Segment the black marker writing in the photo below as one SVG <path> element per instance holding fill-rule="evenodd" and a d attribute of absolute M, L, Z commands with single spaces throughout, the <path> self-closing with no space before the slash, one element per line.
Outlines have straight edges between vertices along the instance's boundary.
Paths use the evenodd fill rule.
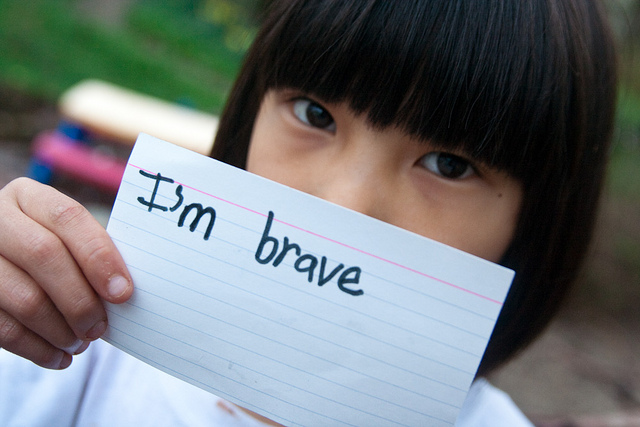
<path fill-rule="evenodd" d="M 159 173 L 155 175 L 154 174 L 150 174 L 140 169 L 139 172 L 142 176 L 156 180 L 153 191 L 149 201 L 148 202 L 142 197 L 137 198 L 138 202 L 148 207 L 148 211 L 151 212 L 154 208 L 163 211 L 167 211 L 168 207 L 160 205 L 154 203 L 158 190 L 160 182 L 162 181 L 170 183 L 174 183 L 174 180 L 170 178 L 164 177 Z"/>
<path fill-rule="evenodd" d="M 254 256 L 256 261 L 261 264 L 268 264 L 273 260 L 272 266 L 276 267 L 280 265 L 290 252 L 296 257 L 293 267 L 296 271 L 307 274 L 307 281 L 312 284 L 316 269 L 320 263 L 320 267 L 317 282 L 318 286 L 322 286 L 332 280 L 345 266 L 341 263 L 336 266 L 327 274 L 327 259 L 324 255 L 319 262 L 317 257 L 311 254 L 302 254 L 302 249 L 298 244 L 290 242 L 288 237 L 283 237 L 282 246 L 280 246 L 280 241 L 276 238 L 270 235 L 271 228 L 273 221 L 274 213 L 270 211 L 268 215 L 264 230 Z M 360 267 L 349 267 L 340 274 L 337 279 L 337 284 L 340 290 L 351 295 L 358 296 L 364 294 L 363 289 L 353 289 L 345 285 L 350 284 L 359 284 L 361 271 Z"/>
<path fill-rule="evenodd" d="M 178 201 L 176 203 L 173 207 L 169 208 L 170 211 L 173 212 L 179 208 L 183 202 L 184 198 L 182 194 L 182 189 L 183 189 L 182 185 L 178 185 L 176 189 L 175 193 L 178 197 Z"/>
<path fill-rule="evenodd" d="M 204 239 L 208 240 L 215 222 L 216 216 L 216 212 L 213 208 L 209 207 L 204 208 L 201 204 L 197 203 L 193 203 L 185 207 L 181 214 L 178 222 L 178 226 L 181 227 L 183 226 L 186 218 L 190 211 L 194 209 L 196 210 L 196 215 L 188 229 L 192 232 L 195 231 L 198 225 L 201 218 L 206 214 L 210 215 L 208 224 L 206 230 L 204 234 Z"/>
<path fill-rule="evenodd" d="M 155 180 L 154 188 L 148 202 L 144 197 L 138 197 L 137 201 L 143 205 L 148 207 L 148 212 L 157 209 L 163 212 L 174 212 L 183 205 L 184 197 L 182 193 L 183 189 L 183 185 L 177 185 L 175 192 L 177 200 L 173 206 L 166 206 L 156 203 L 156 197 L 158 193 L 160 182 L 165 182 L 170 184 L 174 184 L 174 180 L 170 178 L 162 176 L 160 173 L 156 174 L 151 174 L 141 170 L 138 172 L 143 176 Z M 189 231 L 194 232 L 197 228 L 201 219 L 207 214 L 209 219 L 204 235 L 204 239 L 208 240 L 211 234 L 216 218 L 216 211 L 211 207 L 205 207 L 199 203 L 192 203 L 185 206 L 179 217 L 178 223 L 178 227 L 183 227 L 190 213 L 194 210 L 195 216 L 189 226 Z"/>

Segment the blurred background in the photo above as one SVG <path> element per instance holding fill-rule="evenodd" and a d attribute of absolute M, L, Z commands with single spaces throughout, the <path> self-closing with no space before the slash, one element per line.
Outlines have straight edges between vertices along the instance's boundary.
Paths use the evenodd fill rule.
<path fill-rule="evenodd" d="M 58 100 L 70 87 L 88 78 L 99 79 L 167 101 L 214 114 L 220 112 L 245 52 L 254 36 L 267 0 L 0 0 L 0 186 L 27 172 L 30 163 L 32 142 L 40 132 L 57 127 L 59 119 Z M 604 0 L 620 47 L 621 81 L 616 130 L 607 184 L 593 250 L 578 284 L 559 317 L 538 341 L 490 379 L 506 391 L 538 426 L 640 426 L 640 0 Z M 108 215 L 113 195 L 62 177 L 54 177 L 52 184 L 84 203 L 102 219 Z"/>

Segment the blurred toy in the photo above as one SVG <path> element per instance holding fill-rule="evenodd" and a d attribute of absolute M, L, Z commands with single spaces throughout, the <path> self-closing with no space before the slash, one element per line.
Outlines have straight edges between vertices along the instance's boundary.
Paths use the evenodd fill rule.
<path fill-rule="evenodd" d="M 139 133 L 143 132 L 203 154 L 210 153 L 219 119 L 215 116 L 128 90 L 102 81 L 88 80 L 75 85 L 62 95 L 59 102 L 59 108 L 62 119 L 58 129 L 42 133 L 35 138 L 29 176 L 41 182 L 49 183 L 53 174 L 64 174 L 105 191 L 116 193 L 126 164 L 128 155 Z"/>

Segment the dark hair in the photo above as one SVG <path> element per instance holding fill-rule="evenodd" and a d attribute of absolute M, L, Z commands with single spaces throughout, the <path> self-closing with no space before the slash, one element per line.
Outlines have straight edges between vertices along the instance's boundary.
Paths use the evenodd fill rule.
<path fill-rule="evenodd" d="M 222 117 L 211 156 L 244 169 L 253 125 L 264 94 L 272 88 L 298 88 L 326 102 L 344 101 L 376 127 L 399 126 L 411 134 L 445 147 L 460 149 L 479 160 L 509 173 L 523 183 L 524 199 L 516 235 L 500 263 L 515 270 L 517 274 L 477 374 L 484 375 L 529 343 L 548 323 L 575 278 L 591 236 L 611 135 L 616 89 L 616 60 L 612 39 L 601 6 L 594 0 L 427 0 L 421 1 L 359 0 L 276 0 L 249 52 Z"/>

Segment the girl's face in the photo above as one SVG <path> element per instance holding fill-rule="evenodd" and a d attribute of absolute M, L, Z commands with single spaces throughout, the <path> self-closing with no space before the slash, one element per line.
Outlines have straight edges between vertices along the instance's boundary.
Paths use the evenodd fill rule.
<path fill-rule="evenodd" d="M 465 153 L 442 151 L 427 142 L 420 141 L 395 128 L 380 130 L 372 128 L 363 116 L 356 116 L 346 103 L 324 103 L 296 90 L 272 91 L 266 94 L 255 123 L 249 149 L 247 170 L 278 182 L 492 261 L 497 262 L 511 242 L 519 214 L 522 196 L 522 186 L 517 180 L 465 156 Z"/>

